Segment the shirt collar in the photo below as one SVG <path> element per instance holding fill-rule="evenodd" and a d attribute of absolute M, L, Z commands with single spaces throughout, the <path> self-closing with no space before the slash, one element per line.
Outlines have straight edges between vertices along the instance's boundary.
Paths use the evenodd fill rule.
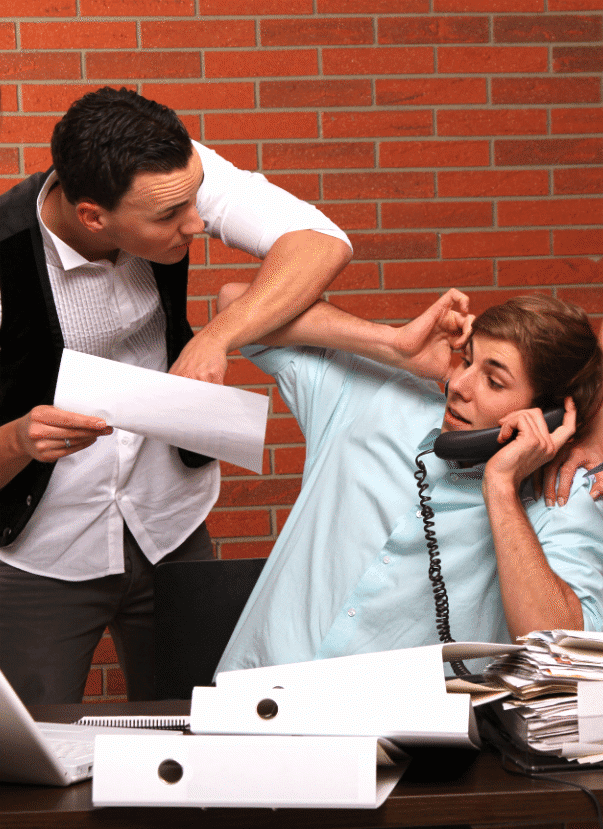
<path fill-rule="evenodd" d="M 37 216 L 47 254 L 51 264 L 62 268 L 65 272 L 86 266 L 91 267 L 106 267 L 107 260 L 92 261 L 88 260 L 63 241 L 46 226 L 42 219 L 41 212 L 42 206 L 51 189 L 58 181 L 58 176 L 54 170 L 47 179 L 38 196 L 37 203 Z M 116 265 L 120 265 L 136 257 L 120 249 Z"/>

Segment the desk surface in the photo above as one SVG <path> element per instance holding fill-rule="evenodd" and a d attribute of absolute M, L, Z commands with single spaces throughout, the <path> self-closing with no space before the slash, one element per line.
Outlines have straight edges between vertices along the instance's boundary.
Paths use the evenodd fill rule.
<path fill-rule="evenodd" d="M 312 829 L 369 829 L 373 827 L 398 827 L 466 824 L 557 823 L 596 820 L 595 808 L 589 798 L 575 787 L 532 779 L 505 772 L 495 755 L 485 752 L 478 755 L 457 778 L 443 782 L 434 779 L 427 763 L 411 775 L 412 766 L 383 806 L 376 810 L 229 809 L 161 808 L 117 808 L 93 809 L 91 801 L 91 785 L 89 781 L 64 788 L 54 788 L 0 784 L 0 829 L 163 829 L 167 825 L 176 829 L 241 829 L 282 829 L 285 820 L 288 829 L 307 829 L 310 821 Z M 190 703 L 170 702 L 31 707 L 35 719 L 62 722 L 73 721 L 84 714 L 109 716 L 123 714 L 189 714 Z M 591 788 L 603 802 L 603 774 L 599 771 L 568 773 L 569 779 Z"/>

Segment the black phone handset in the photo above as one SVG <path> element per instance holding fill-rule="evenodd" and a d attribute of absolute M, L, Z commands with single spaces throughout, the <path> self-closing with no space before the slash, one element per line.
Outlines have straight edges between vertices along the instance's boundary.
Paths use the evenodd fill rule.
<path fill-rule="evenodd" d="M 484 463 L 508 442 L 501 444 L 497 439 L 501 429 L 497 427 L 492 429 L 446 432 L 439 435 L 432 450 L 427 450 L 419 454 L 415 460 L 417 470 L 414 474 L 419 492 L 419 499 L 427 547 L 430 560 L 428 573 L 434 596 L 437 630 L 441 642 L 446 643 L 454 642 L 450 630 L 449 603 L 441 566 L 437 541 L 433 526 L 434 513 L 428 502 L 432 499 L 424 492 L 429 488 L 425 482 L 427 471 L 421 457 L 432 452 L 442 459 L 474 463 Z M 564 414 L 564 408 L 555 408 L 542 413 L 549 430 L 552 431 L 562 424 Z M 461 660 L 451 660 L 450 664 L 455 674 L 460 677 L 472 675 Z M 513 440 L 517 433 L 516 431 L 509 440 Z"/>

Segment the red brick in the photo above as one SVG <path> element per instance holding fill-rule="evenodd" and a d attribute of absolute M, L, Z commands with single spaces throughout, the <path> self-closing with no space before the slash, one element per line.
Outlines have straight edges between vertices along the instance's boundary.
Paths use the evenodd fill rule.
<path fill-rule="evenodd" d="M 579 230 L 560 230 L 554 231 L 553 238 L 553 253 L 558 256 L 591 255 L 600 256 L 603 249 L 603 230 L 599 228 L 595 229 Z"/>
<path fill-rule="evenodd" d="M 495 163 L 499 166 L 537 165 L 598 164 L 603 163 L 603 139 L 588 138 L 527 140 L 502 140 L 495 141 Z"/>
<path fill-rule="evenodd" d="M 543 72 L 547 71 L 548 57 L 548 51 L 546 47 L 495 47 L 490 45 L 486 47 L 442 47 L 437 50 L 438 64 L 438 72 L 446 74 L 469 73 L 480 74 L 524 72 L 528 73 Z"/>
<path fill-rule="evenodd" d="M 205 300 L 196 300 L 188 300 L 187 307 L 187 313 L 188 319 L 192 327 L 196 328 L 206 325 L 209 320 L 209 303 Z"/>
<path fill-rule="evenodd" d="M 274 545 L 274 540 L 269 541 L 258 541 L 238 543 L 220 543 L 220 558 L 225 559 L 260 558 L 267 558 L 271 551 Z"/>
<path fill-rule="evenodd" d="M 97 90 L 101 86 L 97 83 L 78 83 L 74 84 L 23 84 L 21 92 L 24 112 L 51 112 L 64 113 L 73 102 L 89 92 Z M 113 84 L 113 88 L 120 88 L 123 84 Z M 134 89 L 134 85 L 124 85 L 128 88 Z"/>
<path fill-rule="evenodd" d="M 220 155 L 228 160 L 236 166 L 242 169 L 251 170 L 257 170 L 259 166 L 258 161 L 257 147 L 252 144 L 219 144 L 212 147 Z"/>
<path fill-rule="evenodd" d="M 542 14 L 535 16 L 508 16 L 494 18 L 493 25 L 494 42 L 498 43 L 579 42 L 591 42 L 600 40 L 603 35 L 603 23 L 600 17 L 594 16 L 562 15 L 552 15 Z"/>
<path fill-rule="evenodd" d="M 462 260 L 460 261 L 436 261 L 393 263 L 384 263 L 383 268 L 383 286 L 386 290 L 410 288 L 439 288 L 485 286 L 494 285 L 493 265 L 490 260 Z"/>
<path fill-rule="evenodd" d="M 7 23 L 0 23 L 0 49 L 5 50 L 12 50 L 16 48 L 15 25 L 12 23 L 5 22 Z M 27 24 L 22 23 L 21 27 Z"/>
<path fill-rule="evenodd" d="M 352 314 L 373 320 L 399 322 L 413 318 L 419 314 L 437 299 L 437 295 L 431 294 L 399 293 L 386 293 L 381 292 L 372 294 L 334 296 L 331 300 L 333 304 Z"/>
<path fill-rule="evenodd" d="M 553 47 L 553 71 L 561 73 L 578 72 L 588 72 L 590 73 L 603 71 L 603 47 L 599 46 L 591 47 Z"/>
<path fill-rule="evenodd" d="M 344 204 L 338 203 L 323 203 L 321 205 L 321 210 L 337 225 L 345 231 L 352 230 L 377 228 L 377 210 L 375 204 L 367 203 L 348 203 Z"/>
<path fill-rule="evenodd" d="M 279 390 L 275 387 L 271 390 L 272 396 L 272 411 L 276 413 L 287 413 L 290 411 L 280 395 Z"/>
<path fill-rule="evenodd" d="M 21 181 L 21 177 L 16 178 L 0 178 L 0 194 L 5 193 Z"/>
<path fill-rule="evenodd" d="M 289 448 L 276 449 L 274 453 L 275 459 L 275 474 L 291 474 L 302 473 L 304 467 L 306 452 L 305 447 L 293 447 Z"/>
<path fill-rule="evenodd" d="M 368 18 L 344 18 L 320 18 L 306 19 L 292 18 L 264 19 L 260 21 L 260 42 L 263 47 L 299 45 L 327 45 L 372 44 L 374 40 L 372 19 Z"/>
<path fill-rule="evenodd" d="M 580 169 L 576 168 L 570 169 L 562 169 L 554 171 L 554 194 L 561 195 L 597 193 L 603 193 L 603 169 L 590 167 Z"/>
<path fill-rule="evenodd" d="M 508 104 L 517 106 L 524 104 L 598 103 L 600 100 L 600 82 L 598 78 L 546 78 L 518 78 L 514 79 L 498 78 L 492 78 L 492 101 L 493 105 Z"/>
<path fill-rule="evenodd" d="M 102 683 L 103 679 L 103 671 L 95 668 L 90 671 L 87 678 L 84 691 L 84 696 L 100 696 L 103 692 L 103 687 Z"/>
<path fill-rule="evenodd" d="M 126 686 L 125 679 L 120 669 L 110 669 L 106 671 L 107 695 L 112 696 L 121 696 L 126 694 Z"/>
<path fill-rule="evenodd" d="M 530 201 L 503 201 L 498 204 L 498 223 L 500 227 L 511 226 L 526 226 L 530 227 L 547 226 L 586 225 L 595 224 L 600 225 L 603 214 L 603 199 L 590 199 L 583 197 L 578 199 L 558 199 Z"/>
<path fill-rule="evenodd" d="M 494 13 L 525 12 L 542 12 L 544 8 L 544 4 L 543 0 L 434 0 L 434 12 L 484 12 L 490 14 Z"/>
<path fill-rule="evenodd" d="M 112 638 L 105 634 L 100 640 L 95 650 L 92 661 L 92 665 L 107 664 L 118 664 L 118 659 L 116 650 Z"/>
<path fill-rule="evenodd" d="M 454 197 L 477 197 L 526 196 L 549 195 L 549 184 L 548 173 L 543 170 L 508 171 L 503 170 L 468 171 L 438 171 L 437 175 L 438 189 L 438 195 L 443 198 Z"/>
<path fill-rule="evenodd" d="M 0 112 L 16 112 L 19 107 L 17 95 L 17 84 L 6 84 L 2 83 L 0 86 Z"/>
<path fill-rule="evenodd" d="M 86 55 L 86 70 L 89 78 L 169 78 L 200 77 L 200 57 L 198 52 L 124 52 L 93 52 Z"/>
<path fill-rule="evenodd" d="M 251 510 L 232 512 L 221 510 L 212 510 L 206 519 L 209 532 L 212 538 L 248 537 L 253 536 L 264 536 L 271 534 L 270 515 L 266 510 Z"/>
<path fill-rule="evenodd" d="M 0 142 L 9 144 L 16 143 L 40 143 L 49 142 L 52 131 L 60 116 L 37 116 L 3 115 L 0 119 Z"/>
<path fill-rule="evenodd" d="M 261 479 L 256 478 L 244 480 L 223 481 L 217 507 L 234 506 L 239 508 L 247 506 L 293 504 L 298 496 L 301 486 L 301 479 L 295 478 Z"/>
<path fill-rule="evenodd" d="M 290 107 L 320 107 L 347 106 L 352 100 L 356 106 L 366 106 L 372 104 L 372 95 L 371 84 L 370 80 L 334 80 L 312 80 L 266 81 L 260 82 L 260 107 L 265 108 Z"/>
<path fill-rule="evenodd" d="M 11 16 L 18 17 L 64 17 L 75 16 L 77 12 L 76 0 L 11 0 L 10 5 Z"/>
<path fill-rule="evenodd" d="M 262 151 L 263 165 L 265 170 L 284 169 L 363 168 L 374 166 L 374 148 L 372 144 L 363 142 L 352 143 L 342 142 L 326 142 L 320 143 L 288 144 L 284 143 L 272 144 L 265 144 Z"/>
<path fill-rule="evenodd" d="M 380 143 L 379 167 L 467 167 L 485 166 L 490 163 L 488 141 L 435 141 L 416 141 Z"/>
<path fill-rule="evenodd" d="M 285 523 L 291 512 L 291 509 L 280 509 L 276 511 L 276 531 L 280 534 Z"/>
<path fill-rule="evenodd" d="M 556 257 L 549 259 L 502 261 L 498 263 L 498 284 L 502 286 L 518 285 L 523 286 L 548 285 L 560 285 L 565 284 L 603 282 L 603 260 L 595 261 L 591 259 L 570 259 Z"/>
<path fill-rule="evenodd" d="M 143 17 L 150 16 L 162 17 L 189 16 L 195 15 L 195 0 L 146 0 L 143 5 L 137 0 L 103 0 L 102 5 L 96 0 L 80 0 L 80 13 L 81 17 L 118 16 Z"/>
<path fill-rule="evenodd" d="M 437 17 L 433 16 L 414 18 L 402 17 L 380 18 L 378 22 L 378 40 L 379 44 L 442 43 L 487 43 L 489 39 L 488 20 L 484 17 Z"/>
<path fill-rule="evenodd" d="M 600 11 L 600 0 L 549 0 L 548 7 L 551 12 L 561 11 Z"/>
<path fill-rule="evenodd" d="M 283 76 L 291 76 L 316 75 L 318 71 L 317 55 L 316 50 L 282 50 L 247 51 L 231 51 L 209 52 L 205 53 L 205 72 L 207 78 L 221 78 Z"/>
<path fill-rule="evenodd" d="M 334 49 L 324 48 L 322 52 L 322 67 L 324 75 L 386 75 L 429 74 L 434 72 L 434 53 L 432 47 L 392 47 L 383 45 L 378 47 L 340 48 Z M 349 105 L 350 99 L 345 103 Z"/>
<path fill-rule="evenodd" d="M 274 184 L 286 190 L 301 199 L 308 201 L 310 200 L 315 201 L 319 199 L 320 193 L 320 186 L 318 174 L 310 174 L 283 173 L 279 174 L 272 174 L 265 177 Z"/>
<path fill-rule="evenodd" d="M 202 235 L 194 238 L 194 239 L 189 249 L 190 265 L 201 265 L 205 264 L 206 258 L 206 235 Z"/>
<path fill-rule="evenodd" d="M 164 104 L 176 110 L 189 110 L 196 109 L 204 111 L 230 109 L 252 109 L 255 105 L 255 96 L 253 84 L 249 82 L 208 82 L 196 80 L 185 84 L 161 84 L 145 83 L 142 87 L 142 94 L 146 97 Z"/>
<path fill-rule="evenodd" d="M 473 257 L 540 256 L 549 254 L 549 235 L 547 231 L 506 231 L 457 233 L 441 234 L 441 256 L 446 259 L 453 259 Z"/>
<path fill-rule="evenodd" d="M 434 179 L 433 173 L 421 172 L 375 172 L 366 173 L 339 173 L 333 174 L 325 173 L 323 177 L 323 193 L 325 199 L 351 199 L 355 200 L 366 199 L 417 198 L 427 198 L 435 196 Z"/>
<path fill-rule="evenodd" d="M 380 111 L 371 110 L 364 112 L 338 112 L 321 114 L 324 138 L 360 137 L 394 137 L 420 135 L 426 136 L 433 134 L 433 118 L 431 112 L 426 110 Z"/>
<path fill-rule="evenodd" d="M 223 0 L 199 0 L 199 15 L 222 15 L 226 11 L 228 15 L 243 15 L 248 16 L 272 14 L 283 14 L 283 0 L 229 0 L 226 7 Z M 288 0 L 286 10 L 287 14 L 313 14 L 313 0 Z"/>
<path fill-rule="evenodd" d="M 294 417 L 272 417 L 268 420 L 265 443 L 268 445 L 279 444 L 302 444 L 304 441 L 304 437 L 298 424 Z"/>
<path fill-rule="evenodd" d="M 15 175 L 19 174 L 19 156 L 17 148 L 0 148 L 0 174 L 5 175 Z"/>
<path fill-rule="evenodd" d="M 0 76 L 3 81 L 30 80 L 51 80 L 58 79 L 62 80 L 77 79 L 81 78 L 79 56 L 75 54 L 55 53 L 50 52 L 46 53 L 13 52 L 0 54 Z"/>
<path fill-rule="evenodd" d="M 240 250 L 226 247 L 220 240 L 211 238 L 209 241 L 209 261 L 212 265 L 219 264 L 239 264 L 250 263 L 257 264 L 258 259 L 250 254 Z"/>
<path fill-rule="evenodd" d="M 425 13 L 429 11 L 429 5 L 428 0 L 318 0 L 317 7 L 317 13 L 344 13 L 348 14 L 361 13 L 376 14 Z"/>
<path fill-rule="evenodd" d="M 357 290 L 365 290 L 378 289 L 380 285 L 379 269 L 377 263 L 367 262 L 352 262 L 340 273 L 330 285 L 328 291 Z"/>
<path fill-rule="evenodd" d="M 493 215 L 491 202 L 439 202 L 429 201 L 422 202 L 384 203 L 381 208 L 383 228 L 422 228 L 469 227 L 493 227 Z"/>
<path fill-rule="evenodd" d="M 163 19 L 159 21 L 143 21 L 141 25 L 141 44 L 143 48 L 184 48 L 251 47 L 256 46 L 255 25 L 253 20 L 188 20 L 176 21 Z"/>
<path fill-rule="evenodd" d="M 516 135 L 546 135 L 548 131 L 547 114 L 545 110 L 539 109 L 513 109 L 487 110 L 467 109 L 469 110 L 445 110 L 437 112 L 437 134 L 444 136 L 480 135 L 491 136 L 511 134 Z"/>
<path fill-rule="evenodd" d="M 354 258 L 359 261 L 364 260 L 421 259 L 431 259 L 437 257 L 437 236 L 432 233 L 373 233 L 359 234 L 353 233 L 350 238 L 354 249 Z"/>
<path fill-rule="evenodd" d="M 376 102 L 377 106 L 421 106 L 455 104 L 459 105 L 480 104 L 487 104 L 487 91 L 485 79 L 464 78 L 448 79 L 411 79 L 389 80 L 379 79 L 375 80 Z"/>
<path fill-rule="evenodd" d="M 47 49 L 51 45 L 53 49 L 104 49 L 135 48 L 137 44 L 136 23 L 132 21 L 116 22 L 97 22 L 93 23 L 79 21 L 75 22 L 51 22 L 21 23 L 21 49 Z"/>
<path fill-rule="evenodd" d="M 602 107 L 592 108 L 579 107 L 581 108 L 561 109 L 554 108 L 551 112 L 551 134 L 590 134 L 603 132 L 603 111 Z"/>
<path fill-rule="evenodd" d="M 500 289 L 483 291 L 472 291 L 470 297 L 471 313 L 478 315 L 483 311 L 496 304 L 502 303 L 511 298 L 522 295 L 537 294 L 546 294 L 551 295 L 552 291 L 539 288 L 533 291 L 523 287 L 516 289 L 508 289 L 504 290 Z"/>
<path fill-rule="evenodd" d="M 589 314 L 601 314 L 603 311 L 603 288 L 599 287 L 581 288 L 559 288 L 556 295 L 561 299 L 575 304 L 582 308 Z"/>
<path fill-rule="evenodd" d="M 204 115 L 205 135 L 208 140 L 247 140 L 301 138 L 318 138 L 318 132 L 317 117 L 315 113 L 296 112 L 276 113 L 255 112 L 242 114 L 231 113 L 225 114 L 208 114 Z"/>
<path fill-rule="evenodd" d="M 255 385 L 259 387 L 252 390 L 260 392 L 259 384 L 267 384 L 274 383 L 273 378 L 247 360 L 242 358 L 229 360 L 228 379 L 228 385 L 245 386 L 250 386 Z"/>

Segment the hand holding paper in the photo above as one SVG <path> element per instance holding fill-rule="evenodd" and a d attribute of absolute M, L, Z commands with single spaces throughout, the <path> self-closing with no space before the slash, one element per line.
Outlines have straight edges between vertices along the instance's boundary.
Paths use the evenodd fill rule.
<path fill-rule="evenodd" d="M 163 441 L 168 444 L 230 462 L 259 473 L 262 468 L 262 458 L 269 399 L 264 395 L 167 374 L 65 349 L 62 357 L 53 405 L 64 410 L 102 418 L 111 426 Z"/>

